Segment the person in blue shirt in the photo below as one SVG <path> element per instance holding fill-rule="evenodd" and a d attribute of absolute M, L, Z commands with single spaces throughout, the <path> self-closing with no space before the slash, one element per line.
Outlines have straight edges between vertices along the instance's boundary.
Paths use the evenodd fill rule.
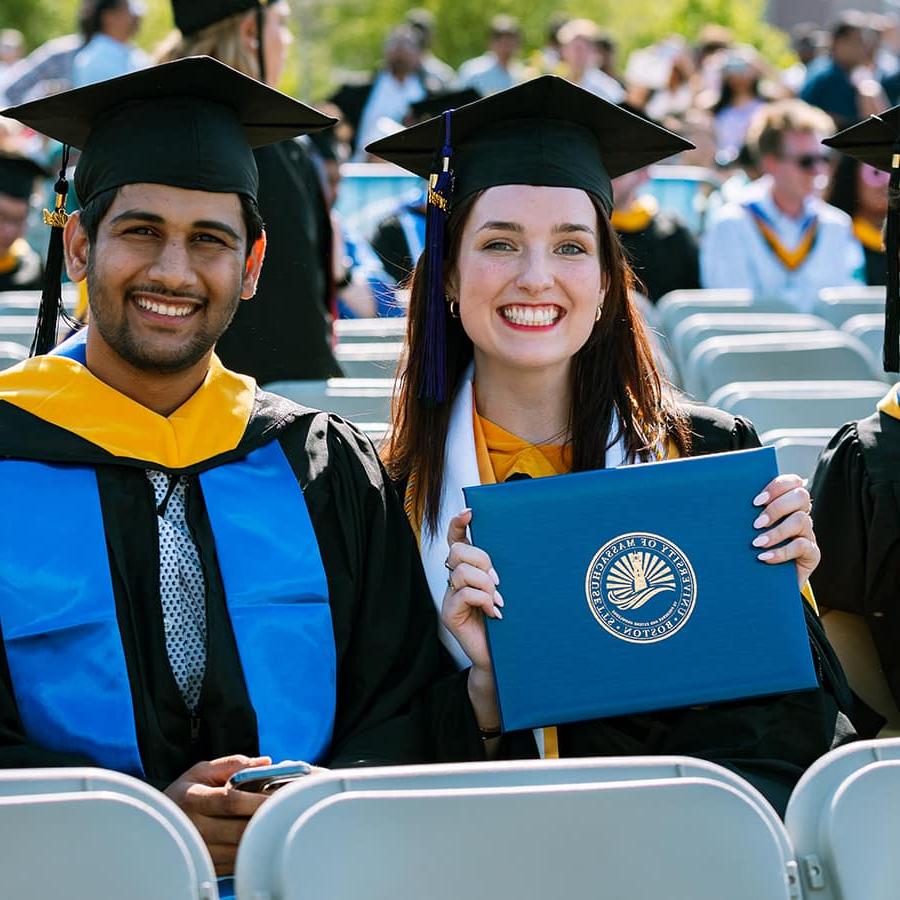
<path fill-rule="evenodd" d="M 72 81 L 75 88 L 133 72 L 150 64 L 150 58 L 131 43 L 140 28 L 144 10 L 140 0 L 98 0 L 87 21 L 88 42 L 74 57 Z"/>

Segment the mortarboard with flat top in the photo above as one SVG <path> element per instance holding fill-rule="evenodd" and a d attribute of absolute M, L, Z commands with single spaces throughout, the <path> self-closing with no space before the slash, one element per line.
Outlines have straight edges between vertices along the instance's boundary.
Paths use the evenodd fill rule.
<path fill-rule="evenodd" d="M 466 88 L 461 90 L 445 91 L 430 94 L 421 100 L 415 102 L 410 105 L 410 114 L 413 121 L 418 123 L 436 116 L 443 114 L 446 110 L 458 108 L 481 99 L 481 95 L 475 89 Z"/>
<path fill-rule="evenodd" d="M 434 403 L 444 403 L 446 372 L 444 346 L 447 310 L 443 301 L 443 262 L 444 222 L 454 203 L 493 186 L 512 184 L 578 188 L 596 196 L 608 215 L 613 207 L 612 179 L 693 147 L 690 142 L 559 77 L 548 74 L 471 103 L 367 145 L 368 152 L 430 180 L 426 236 L 425 261 L 428 290 L 428 310 L 425 347 L 427 371 L 422 399 Z"/>
<path fill-rule="evenodd" d="M 35 192 L 35 184 L 37 179 L 50 177 L 48 171 L 28 157 L 20 154 L 0 150 L 0 195 L 4 195 L 21 200 L 29 200 Z"/>
<path fill-rule="evenodd" d="M 886 372 L 900 372 L 900 251 L 900 106 L 896 106 L 845 129 L 822 141 L 825 145 L 890 174 L 885 235 L 887 282 L 885 308 L 885 329 L 883 351 L 883 365 Z"/>
<path fill-rule="evenodd" d="M 62 229 L 65 223 L 65 200 L 68 187 L 65 175 L 69 147 L 82 150 L 75 174 L 75 188 L 83 205 L 105 191 L 134 183 L 152 183 L 208 192 L 241 194 L 256 199 L 259 175 L 251 149 L 334 125 L 335 120 L 209 57 L 192 57 L 156 66 L 4 110 L 3 114 L 65 144 L 63 163 L 56 186 L 57 200 L 54 213 L 45 212 L 45 221 L 52 229 L 45 290 L 33 353 L 47 353 L 54 343 L 59 309 L 59 281 L 62 264 Z"/>

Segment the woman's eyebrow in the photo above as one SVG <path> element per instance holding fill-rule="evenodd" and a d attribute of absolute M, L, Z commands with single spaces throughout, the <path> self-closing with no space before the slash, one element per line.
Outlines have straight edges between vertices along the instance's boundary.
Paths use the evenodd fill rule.
<path fill-rule="evenodd" d="M 565 223 L 554 226 L 553 233 L 567 233 L 580 232 L 594 234 L 595 230 L 587 225 L 575 223 Z"/>
<path fill-rule="evenodd" d="M 522 225 L 514 222 L 500 221 L 493 220 L 486 222 L 478 228 L 478 232 L 486 230 L 494 230 L 509 231 L 521 233 L 525 230 Z"/>

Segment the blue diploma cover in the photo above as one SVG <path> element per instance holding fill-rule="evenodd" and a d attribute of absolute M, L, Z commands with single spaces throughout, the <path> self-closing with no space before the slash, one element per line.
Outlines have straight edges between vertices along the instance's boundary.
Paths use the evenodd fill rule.
<path fill-rule="evenodd" d="M 487 619 L 488 640 L 494 665 L 503 730 L 514 730 L 809 689 L 817 686 L 794 565 L 767 565 L 756 558 L 753 497 L 778 473 L 774 448 L 758 449 L 464 489 L 472 513 L 472 541 L 491 555 L 505 602 L 502 620 Z"/>

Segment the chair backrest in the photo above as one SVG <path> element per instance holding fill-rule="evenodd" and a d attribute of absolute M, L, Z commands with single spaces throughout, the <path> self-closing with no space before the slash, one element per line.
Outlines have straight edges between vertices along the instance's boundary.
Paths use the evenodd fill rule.
<path fill-rule="evenodd" d="M 198 896 L 216 896 L 212 893 L 202 894 L 203 886 L 208 883 L 215 884 L 215 871 L 210 855 L 195 827 L 179 807 L 164 794 L 142 781 L 119 772 L 89 767 L 25 769 L 0 769 L 0 798 L 28 795 L 51 794 L 55 795 L 106 792 L 129 797 L 145 805 L 164 818 L 175 831 L 190 855 L 198 884 Z"/>
<path fill-rule="evenodd" d="M 0 341 L 0 369 L 6 369 L 28 358 L 29 354 L 29 347 L 24 344 L 7 341 Z"/>
<path fill-rule="evenodd" d="M 338 345 L 334 353 L 346 377 L 351 378 L 392 378 L 396 370 L 403 346 L 402 342 L 373 341 L 371 342 L 352 342 Z"/>
<path fill-rule="evenodd" d="M 859 314 L 878 313 L 884 314 L 885 300 L 885 288 L 881 286 L 870 286 L 855 285 L 851 286 L 826 288 L 821 290 L 814 306 L 813 312 L 839 327 L 850 318 Z"/>
<path fill-rule="evenodd" d="M 41 291 L 11 291 L 0 293 L 0 316 L 6 316 L 11 315 L 36 317 L 41 298 Z"/>
<path fill-rule="evenodd" d="M 855 315 L 843 322 L 840 329 L 857 338 L 867 347 L 873 360 L 876 365 L 881 366 L 884 335 L 884 317 L 881 312 Z"/>
<path fill-rule="evenodd" d="M 8 342 L 30 347 L 36 325 L 35 316 L 12 314 L 0 316 L 0 342 Z"/>
<path fill-rule="evenodd" d="M 791 313 L 736 312 L 732 313 L 702 313 L 692 314 L 678 323 L 672 336 L 672 344 L 676 359 L 682 366 L 694 347 L 706 338 L 727 335 L 759 333 L 830 330 L 832 324 L 821 318 L 807 314 Z"/>
<path fill-rule="evenodd" d="M 352 421 L 389 422 L 394 383 L 393 378 L 333 378 L 326 381 L 281 381 L 266 385 L 265 389 L 302 405 L 335 413 Z"/>
<path fill-rule="evenodd" d="M 280 848 L 295 822 L 321 801 L 351 791 L 442 790 L 622 782 L 659 779 L 700 778 L 720 782 L 742 792 L 769 822 L 783 844 L 783 853 L 790 857 L 790 849 L 777 815 L 765 799 L 740 777 L 717 765 L 694 757 L 643 757 L 494 762 L 336 770 L 303 780 L 281 790 L 270 799 L 250 823 L 239 848 L 236 870 L 238 896 L 254 897 L 254 893 L 270 890 Z"/>
<path fill-rule="evenodd" d="M 770 822 L 740 790 L 712 779 L 688 778 L 595 784 L 397 791 L 355 791 L 323 800 L 302 816 L 288 834 L 275 867 L 275 895 L 288 900 L 357 900 L 364 897 L 442 900 L 470 898 L 623 897 L 636 898 L 689 897 L 693 900 L 778 900 L 792 896 L 789 884 L 795 867 Z"/>
<path fill-rule="evenodd" d="M 685 389 L 697 399 L 709 398 L 716 389 L 730 382 L 747 381 L 825 379 L 877 380 L 881 375 L 872 364 L 865 348 L 859 341 L 839 331 L 736 335 L 708 338 L 694 348 L 682 373 Z"/>
<path fill-rule="evenodd" d="M 737 288 L 733 289 L 712 289 L 678 290 L 670 292 L 658 300 L 656 305 L 662 330 L 668 335 L 672 334 L 678 322 L 690 315 L 697 313 L 736 312 L 769 312 L 788 313 L 797 311 L 785 301 L 775 298 L 756 298 L 749 289 Z"/>
<path fill-rule="evenodd" d="M 762 444 L 775 447 L 779 470 L 782 473 L 796 473 L 807 479 L 813 474 L 819 456 L 834 434 L 835 429 L 803 428 L 774 429 L 760 435 Z"/>
<path fill-rule="evenodd" d="M 406 317 L 390 317 L 388 318 L 338 319 L 334 324 L 334 333 L 339 345 L 354 342 L 391 341 L 402 341 L 406 333 L 407 321 Z"/>
<path fill-rule="evenodd" d="M 782 428 L 828 428 L 835 430 L 845 422 L 869 416 L 887 391 L 883 381 L 825 381 L 819 382 L 799 381 L 730 383 L 718 389 L 709 399 L 710 405 L 750 419 L 760 433 Z"/>
<path fill-rule="evenodd" d="M 75 793 L 46 793 L 0 797 L 0 867 L 3 896 L 32 900 L 64 897 L 73 900 L 120 897 L 132 900 L 197 900 L 219 896 L 214 879 L 201 884 L 189 850 L 170 820 L 148 804 L 124 794 L 102 791 Z"/>
<path fill-rule="evenodd" d="M 896 848 L 900 833 L 900 815 L 896 806 L 900 783 L 897 765 L 900 760 L 900 737 L 855 742 L 826 754 L 806 771 L 792 793 L 785 816 L 785 825 L 794 846 L 806 896 L 822 900 L 885 900 L 896 897 L 900 876 Z M 892 762 L 891 768 L 872 772 L 873 764 Z M 870 866 L 870 873 L 859 872 L 859 866 Z M 889 842 L 883 855 L 882 835 Z"/>

